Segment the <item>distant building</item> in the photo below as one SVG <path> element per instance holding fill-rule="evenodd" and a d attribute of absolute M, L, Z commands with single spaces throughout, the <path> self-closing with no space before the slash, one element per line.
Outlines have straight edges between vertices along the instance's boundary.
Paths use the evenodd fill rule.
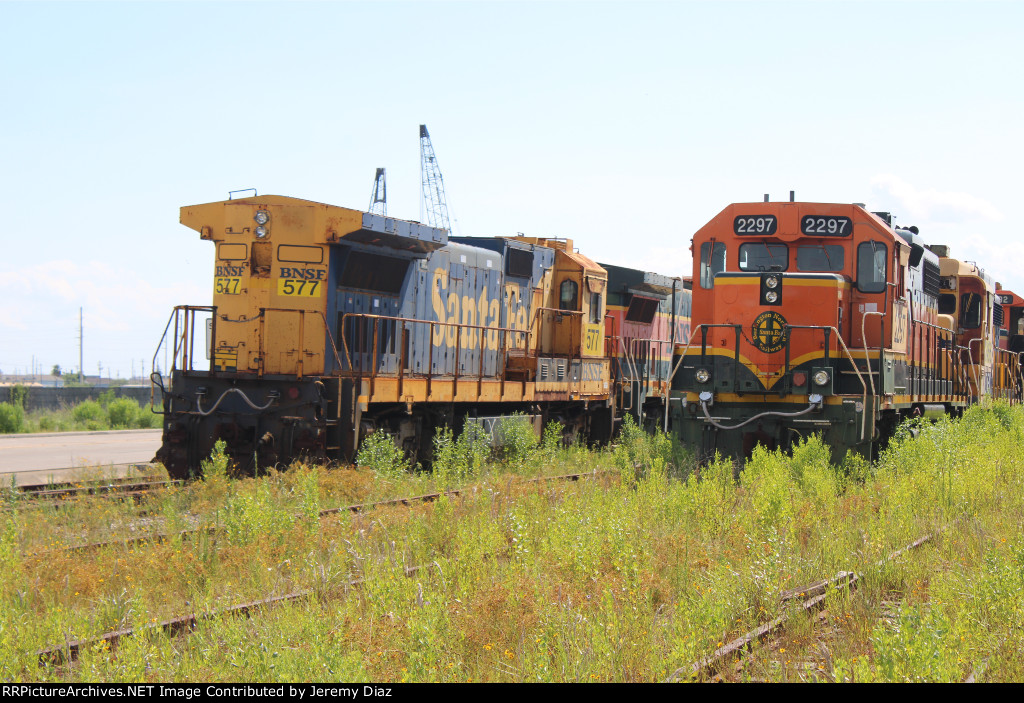
<path fill-rule="evenodd" d="M 12 386 L 17 385 L 41 387 L 64 387 L 64 377 L 45 374 L 0 374 L 0 386 Z"/>

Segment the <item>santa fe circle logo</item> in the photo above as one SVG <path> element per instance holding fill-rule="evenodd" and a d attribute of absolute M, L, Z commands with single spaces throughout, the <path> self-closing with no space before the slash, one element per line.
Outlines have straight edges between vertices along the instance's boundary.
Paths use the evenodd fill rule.
<path fill-rule="evenodd" d="M 767 311 L 760 314 L 754 321 L 751 329 L 753 345 L 763 352 L 768 353 L 778 352 L 784 348 L 788 334 L 785 328 L 787 321 L 780 313 L 772 311 Z"/>

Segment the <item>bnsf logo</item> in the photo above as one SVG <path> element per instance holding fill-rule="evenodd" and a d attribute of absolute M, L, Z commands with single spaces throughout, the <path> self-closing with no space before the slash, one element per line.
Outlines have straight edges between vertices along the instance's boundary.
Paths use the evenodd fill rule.
<path fill-rule="evenodd" d="M 235 277 L 244 275 L 246 267 L 243 265 L 239 266 L 225 265 L 216 266 L 216 276 L 221 277 Z"/>
<path fill-rule="evenodd" d="M 293 268 L 281 267 L 279 277 L 283 279 L 308 280 L 324 280 L 326 277 L 326 269 Z"/>

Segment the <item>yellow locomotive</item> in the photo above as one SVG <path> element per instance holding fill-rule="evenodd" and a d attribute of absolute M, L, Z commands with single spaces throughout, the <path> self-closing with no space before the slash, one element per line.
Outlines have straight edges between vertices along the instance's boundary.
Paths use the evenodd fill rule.
<path fill-rule="evenodd" d="M 258 196 L 183 207 L 180 221 L 216 245 L 213 305 L 176 307 L 162 343 L 174 347 L 170 387 L 164 390 L 164 436 L 158 456 L 173 477 L 194 476 L 218 439 L 224 440 L 234 461 L 242 470 L 284 464 L 300 457 L 350 462 L 363 436 L 377 428 L 390 432 L 409 455 L 430 461 L 431 437 L 439 426 L 459 426 L 467 417 L 486 426 L 510 414 L 525 415 L 538 427 L 549 420 L 560 420 L 568 437 L 581 434 L 594 441 L 606 441 L 614 430 L 616 384 L 606 346 L 605 321 L 608 287 L 607 270 L 575 250 L 571 240 L 521 237 L 450 237 L 445 230 L 350 209 L 282 196 Z"/>

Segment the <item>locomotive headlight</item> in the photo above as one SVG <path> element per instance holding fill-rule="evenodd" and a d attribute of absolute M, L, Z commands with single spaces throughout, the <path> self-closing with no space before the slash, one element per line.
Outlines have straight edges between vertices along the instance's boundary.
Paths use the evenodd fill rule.
<path fill-rule="evenodd" d="M 822 386 L 828 383 L 830 377 L 827 371 L 823 370 L 818 370 L 813 376 L 813 380 L 816 385 Z"/>
<path fill-rule="evenodd" d="M 704 368 L 699 368 L 695 373 L 695 379 L 700 383 L 707 383 L 710 378 L 710 372 Z"/>
<path fill-rule="evenodd" d="M 779 282 L 778 277 L 774 276 L 769 276 L 764 280 L 766 288 L 774 289 L 778 286 Z"/>
<path fill-rule="evenodd" d="M 261 225 L 256 227 L 255 232 L 256 237 L 260 239 L 265 238 L 268 234 L 268 230 L 265 226 Z"/>
<path fill-rule="evenodd" d="M 255 222 L 259 225 L 265 225 L 269 220 L 269 213 L 264 210 L 260 210 L 256 212 L 254 218 Z"/>
<path fill-rule="evenodd" d="M 770 290 L 765 292 L 765 301 L 768 303 L 775 303 L 778 299 L 778 294 L 775 290 Z M 770 281 L 775 279 L 767 279 Z"/>

